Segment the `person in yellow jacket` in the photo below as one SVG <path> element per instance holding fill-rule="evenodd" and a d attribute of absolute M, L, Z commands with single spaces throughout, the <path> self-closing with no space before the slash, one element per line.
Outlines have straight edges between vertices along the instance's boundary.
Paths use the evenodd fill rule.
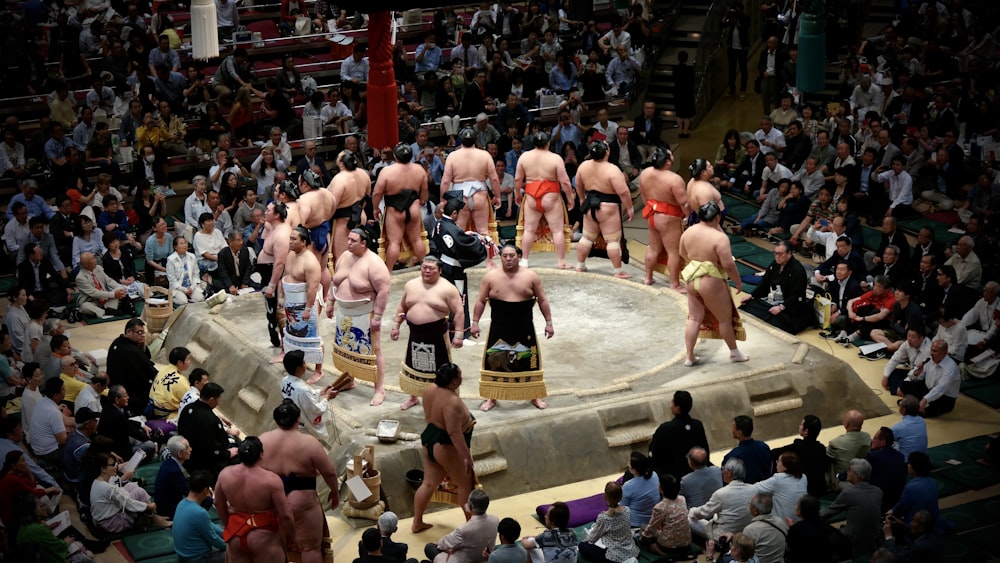
<path fill-rule="evenodd" d="M 162 367 L 154 380 L 150 393 L 150 399 L 152 406 L 151 419 L 164 419 L 175 424 L 179 413 L 179 407 L 181 400 L 190 387 L 188 377 L 183 373 L 191 367 L 191 353 L 186 347 L 175 347 L 170 352 L 168 358 L 170 365 Z"/>

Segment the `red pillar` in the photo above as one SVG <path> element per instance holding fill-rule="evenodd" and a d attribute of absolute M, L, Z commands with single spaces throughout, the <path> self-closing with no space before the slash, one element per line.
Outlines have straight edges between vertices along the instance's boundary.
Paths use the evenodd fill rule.
<path fill-rule="evenodd" d="M 397 87 L 395 82 L 392 58 L 393 49 L 391 29 L 392 25 L 391 12 L 382 11 L 369 13 L 369 55 L 370 69 L 367 93 L 368 117 L 368 145 L 377 151 L 384 147 L 394 147 L 399 141 L 398 136 Z"/>

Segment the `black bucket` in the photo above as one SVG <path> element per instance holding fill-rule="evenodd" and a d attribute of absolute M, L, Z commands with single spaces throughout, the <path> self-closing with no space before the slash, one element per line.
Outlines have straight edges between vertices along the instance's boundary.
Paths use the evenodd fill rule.
<path fill-rule="evenodd" d="M 405 480 L 413 490 L 417 490 L 421 485 L 423 481 L 424 477 L 424 472 L 419 469 L 415 469 L 408 471 L 405 475 Z"/>

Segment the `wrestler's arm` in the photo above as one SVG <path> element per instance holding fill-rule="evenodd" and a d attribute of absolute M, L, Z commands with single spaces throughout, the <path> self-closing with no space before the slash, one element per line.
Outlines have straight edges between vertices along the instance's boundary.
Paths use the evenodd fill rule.
<path fill-rule="evenodd" d="M 612 174 L 612 186 L 618 196 L 620 197 L 623 207 L 625 207 L 628 218 L 631 221 L 634 217 L 634 206 L 628 186 L 623 175 L 616 174 Z"/>
<path fill-rule="evenodd" d="M 225 481 L 225 471 L 217 480 L 214 490 L 214 505 L 224 527 L 227 524 L 229 515 L 229 507 L 227 502 L 227 498 L 224 485 Z"/>
<path fill-rule="evenodd" d="M 280 521 L 280 533 L 284 545 L 288 545 L 289 540 L 294 541 L 295 535 L 294 522 L 283 487 L 281 480 L 276 474 L 272 474 L 267 481 L 268 488 L 271 490 L 271 497 Z"/>
<path fill-rule="evenodd" d="M 387 306 L 391 283 L 391 275 L 387 268 L 381 260 L 374 259 L 371 264 L 369 270 L 370 283 L 376 292 L 374 307 L 373 311 L 374 315 L 370 325 L 373 331 L 379 331 L 381 328 L 381 321 Z"/>
<path fill-rule="evenodd" d="M 728 275 L 730 280 L 734 282 L 738 293 L 742 291 L 742 281 L 735 260 L 733 256 L 728 238 L 722 237 L 717 243 L 717 254 L 720 260 L 720 263 Z"/>
<path fill-rule="evenodd" d="M 380 205 L 384 195 L 387 181 L 384 171 L 379 176 L 375 184 L 372 196 L 372 200 L 375 218 L 377 221 L 381 219 L 381 214 Z"/>
<path fill-rule="evenodd" d="M 671 188 L 675 200 L 685 215 L 689 214 L 691 210 L 687 192 L 682 180 L 678 179 Z"/>
<path fill-rule="evenodd" d="M 550 305 L 549 303 L 540 278 L 537 274 L 532 276 L 532 290 L 535 296 L 539 309 L 545 320 L 545 332 L 546 338 L 551 338 L 554 334 L 554 330 Z"/>
<path fill-rule="evenodd" d="M 520 206 L 523 198 L 523 194 L 525 175 L 523 164 L 520 158 L 518 160 L 515 171 L 513 195 L 515 203 Z"/>
<path fill-rule="evenodd" d="M 305 273 L 307 288 L 307 296 L 306 307 L 303 314 L 303 318 L 308 320 L 311 315 L 311 310 L 313 306 L 317 305 L 316 301 L 321 275 L 321 269 L 317 261 L 307 260 L 305 264 Z"/>
<path fill-rule="evenodd" d="M 473 337 L 479 338 L 480 332 L 479 322 L 485 311 L 485 307 L 490 293 L 490 275 L 488 274 L 483 277 L 480 287 L 478 297 L 474 306 L 470 330 Z"/>
<path fill-rule="evenodd" d="M 397 308 L 393 318 L 391 331 L 390 332 L 390 338 L 394 341 L 398 339 L 400 327 L 401 323 L 405 320 L 406 312 L 408 310 L 407 289 L 404 285 L 404 293 Z"/>
<path fill-rule="evenodd" d="M 421 175 L 421 179 L 418 196 L 421 207 L 425 206 L 429 199 L 429 188 L 428 175 L 426 174 Z"/>
<path fill-rule="evenodd" d="M 454 337 L 452 343 L 453 347 L 457 348 L 461 348 L 463 342 L 464 326 L 464 309 L 461 295 L 455 287 L 449 283 L 448 286 L 448 297 L 447 301 L 454 323 Z"/>
<path fill-rule="evenodd" d="M 283 274 L 284 267 L 288 257 L 289 249 L 289 242 L 286 237 L 286 240 L 275 240 L 272 247 L 274 258 L 274 263 L 271 278 L 268 285 L 272 290 L 277 287 L 280 287 L 280 280 Z"/>
<path fill-rule="evenodd" d="M 575 208 L 575 201 L 572 184 L 564 165 L 561 161 L 555 166 L 556 178 L 559 183 L 561 188 L 567 199 L 567 207 L 569 211 Z"/>
<path fill-rule="evenodd" d="M 445 202 L 445 194 L 450 191 L 454 176 L 454 168 L 451 162 L 446 157 L 445 164 L 440 187 L 441 198 L 439 203 L 443 205 Z"/>
<path fill-rule="evenodd" d="M 491 157 L 490 158 L 487 152 L 487 156 L 484 158 L 486 165 L 487 177 L 490 183 L 490 186 L 494 187 L 493 200 L 493 206 L 499 206 L 501 202 L 500 195 L 500 186 L 501 182 Z"/>
<path fill-rule="evenodd" d="M 586 188 L 585 175 L 580 173 L 590 168 L 583 162 L 578 169 L 575 184 L 577 196 L 582 204 L 585 200 Z"/>
<path fill-rule="evenodd" d="M 324 449 L 318 442 L 313 442 L 313 447 L 310 457 L 313 464 L 317 469 L 330 489 L 328 500 L 330 504 L 330 509 L 336 509 L 339 505 L 339 493 L 338 472 L 332 461 L 328 458 Z"/>
<path fill-rule="evenodd" d="M 447 432 L 462 461 L 467 477 L 471 481 L 473 473 L 473 462 L 471 453 L 465 441 L 464 432 L 466 428 L 468 417 L 467 411 L 463 403 L 456 397 L 455 402 L 451 407 L 446 409 L 444 419 Z M 458 323 L 456 323 L 456 333 L 458 338 L 461 338 L 461 334 L 458 329 Z"/>

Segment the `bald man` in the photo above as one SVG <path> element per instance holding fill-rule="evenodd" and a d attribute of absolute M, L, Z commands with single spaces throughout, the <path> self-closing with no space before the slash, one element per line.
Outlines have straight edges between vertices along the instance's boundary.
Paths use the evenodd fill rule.
<path fill-rule="evenodd" d="M 871 436 L 861 430 L 865 420 L 864 414 L 857 410 L 852 409 L 847 412 L 843 420 L 843 425 L 846 433 L 832 439 L 827 446 L 827 454 L 830 464 L 828 475 L 828 483 L 833 490 L 838 488 L 837 474 L 846 470 L 852 459 L 857 458 L 864 459 L 870 450 Z"/>

